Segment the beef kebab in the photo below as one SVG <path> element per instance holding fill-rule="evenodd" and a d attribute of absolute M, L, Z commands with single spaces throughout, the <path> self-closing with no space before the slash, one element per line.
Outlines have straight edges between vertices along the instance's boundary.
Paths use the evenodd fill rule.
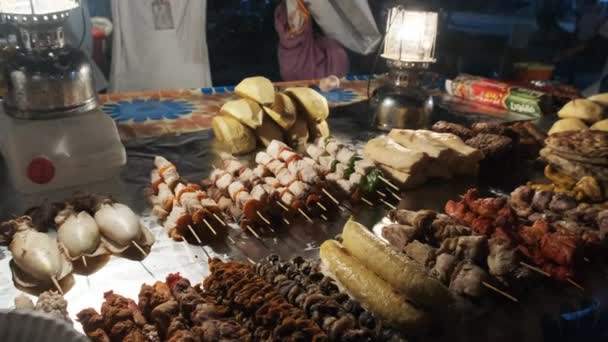
<path fill-rule="evenodd" d="M 606 240 L 606 234 L 608 234 L 608 208 L 601 204 L 595 204 L 581 203 L 569 195 L 557 192 L 545 190 L 536 190 L 530 186 L 520 186 L 511 193 L 509 202 L 511 207 L 519 217 L 529 222 L 533 222 L 539 219 L 545 220 L 557 231 L 563 230 L 572 232 L 579 236 L 585 245 L 585 250 L 592 250 L 597 249 L 598 245 Z"/>
<path fill-rule="evenodd" d="M 321 170 L 325 175 L 325 179 L 335 182 L 339 188 L 349 195 L 351 194 L 354 200 L 361 200 L 371 205 L 369 198 L 375 198 L 377 194 L 381 196 L 384 202 L 389 193 L 398 200 L 402 199 L 391 190 L 399 191 L 399 189 L 385 178 L 381 170 L 376 167 L 373 161 L 364 158 L 357 153 L 354 146 L 342 144 L 332 137 L 318 138 L 315 143 L 308 146 L 306 151 L 310 158 L 319 164 Z M 384 182 L 390 188 L 381 189 L 380 182 Z"/>
<path fill-rule="evenodd" d="M 306 260 L 298 256 L 290 261 L 282 261 L 277 255 L 271 255 L 255 267 L 257 273 L 267 281 L 275 285 L 283 296 L 292 304 L 301 309 L 325 331 L 331 341 L 393 341 L 401 339 L 400 333 L 388 327 L 366 310 L 355 300 L 340 290 L 333 279 L 324 275 L 320 270 L 318 261 Z"/>
<path fill-rule="evenodd" d="M 218 259 L 211 259 L 209 263 L 211 273 L 204 281 L 204 288 L 206 292 L 218 299 L 219 303 L 230 308 L 241 324 L 253 331 L 253 340 L 308 341 L 318 342 L 327 340 L 327 336 L 315 322 L 307 318 L 303 311 L 288 303 L 272 285 L 256 274 L 251 266 L 233 262 L 223 262 Z"/>
<path fill-rule="evenodd" d="M 561 281 L 566 281 L 579 288 L 583 288 L 571 279 L 575 274 L 573 268 L 578 259 L 582 255 L 581 240 L 578 236 L 572 233 L 561 231 L 551 231 L 546 221 L 539 219 L 531 225 L 520 224 L 516 215 L 510 207 L 506 198 L 479 198 L 476 189 L 470 189 L 459 202 L 447 201 L 445 208 L 446 213 L 460 222 L 469 225 L 476 234 L 499 239 L 515 247 L 528 260 L 537 267 L 521 262 L 522 265 L 540 273 Z"/>
<path fill-rule="evenodd" d="M 478 236 L 470 235 L 471 230 L 466 226 L 462 226 L 446 215 L 427 210 L 417 212 L 405 210 L 394 210 L 389 213 L 389 218 L 396 223 L 384 226 L 380 234 L 394 248 L 405 253 L 413 260 L 425 267 L 434 276 L 456 293 L 475 298 L 481 297 L 485 292 L 485 288 L 489 288 L 512 300 L 514 297 L 495 287 L 489 283 L 493 277 L 502 283 L 509 283 L 506 279 L 521 279 L 531 274 L 526 268 L 520 266 L 514 249 L 499 239 L 488 239 L 484 236 Z M 489 273 L 485 271 L 486 265 Z"/>

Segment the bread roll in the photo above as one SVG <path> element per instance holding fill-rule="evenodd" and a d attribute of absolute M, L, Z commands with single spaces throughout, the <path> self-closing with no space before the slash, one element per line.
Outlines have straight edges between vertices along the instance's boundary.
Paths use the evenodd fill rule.
<path fill-rule="evenodd" d="M 588 123 L 593 123 L 602 120 L 604 108 L 598 104 L 592 101 L 585 99 L 578 99 L 568 102 L 558 113 L 559 118 L 574 118 L 582 120 Z"/>
<path fill-rule="evenodd" d="M 293 88 L 288 88 L 286 92 L 300 107 L 302 111 L 307 115 L 309 119 L 318 122 L 326 120 L 329 115 L 329 106 L 325 97 L 313 89 L 306 87 L 297 87 Z"/>
<path fill-rule="evenodd" d="M 331 135 L 330 129 L 327 121 L 324 120 L 320 122 L 316 122 L 314 121 L 308 120 L 308 127 L 311 141 L 321 137 L 323 138 Z"/>
<path fill-rule="evenodd" d="M 296 105 L 290 97 L 283 93 L 277 93 L 275 97 L 275 101 L 271 107 L 264 107 L 264 109 L 269 116 L 280 126 L 285 130 L 287 130 L 293 126 L 297 118 L 297 114 Z"/>
<path fill-rule="evenodd" d="M 602 94 L 597 94 L 592 96 L 587 99 L 591 101 L 592 101 L 606 108 L 608 108 L 608 93 L 600 93 Z"/>
<path fill-rule="evenodd" d="M 256 134 L 260 140 L 264 145 L 264 146 L 268 146 L 272 140 L 283 141 L 283 132 L 279 126 L 267 115 L 264 115 L 262 125 L 255 129 Z"/>
<path fill-rule="evenodd" d="M 237 85 L 235 89 L 235 93 L 242 97 L 255 101 L 259 104 L 268 106 L 273 104 L 275 97 L 275 91 L 274 86 L 271 81 L 266 78 L 259 76 L 244 79 Z"/>
<path fill-rule="evenodd" d="M 606 119 L 597 122 L 590 127 L 593 130 L 597 130 L 604 131 L 608 132 L 608 119 Z"/>
<path fill-rule="evenodd" d="M 254 132 L 249 128 L 231 116 L 219 115 L 212 120 L 212 128 L 214 132 L 216 141 L 221 144 L 232 154 L 245 154 L 253 151 L 256 147 L 256 138 Z"/>
<path fill-rule="evenodd" d="M 287 131 L 287 140 L 289 145 L 295 149 L 299 149 L 305 147 L 309 139 L 309 135 L 308 126 L 306 118 L 299 116 L 296 121 L 294 125 Z"/>
<path fill-rule="evenodd" d="M 256 102 L 246 99 L 236 100 L 230 101 L 224 104 L 220 110 L 220 114 L 231 116 L 253 129 L 257 128 L 262 124 L 262 120 L 264 113 L 261 107 Z"/>
<path fill-rule="evenodd" d="M 574 131 L 586 129 L 588 128 L 584 122 L 579 119 L 573 118 L 569 118 L 565 119 L 562 119 L 555 122 L 551 128 L 548 133 L 549 135 L 561 132 L 568 131 Z"/>

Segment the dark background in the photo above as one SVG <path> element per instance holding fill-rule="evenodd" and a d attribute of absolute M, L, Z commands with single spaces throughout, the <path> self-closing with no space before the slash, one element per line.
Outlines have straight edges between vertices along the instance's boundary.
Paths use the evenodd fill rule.
<path fill-rule="evenodd" d="M 512 71 L 512 64 L 518 61 L 547 63 L 556 65 L 555 78 L 582 88 L 593 82 L 599 75 L 608 55 L 608 41 L 595 34 L 597 27 L 608 17 L 608 0 L 438 0 L 416 1 L 392 0 L 369 0 L 381 32 L 384 32 L 387 9 L 398 4 L 406 4 L 411 7 L 440 11 L 440 23 L 436 54 L 439 61 L 432 68 L 448 76 L 463 72 L 493 77 L 509 77 Z M 274 10 L 279 0 L 208 0 L 207 25 L 207 37 L 214 85 L 233 85 L 244 77 L 256 74 L 262 74 L 276 81 L 280 80 L 277 56 L 277 36 L 274 30 Z M 536 30 L 530 34 L 528 43 L 524 48 L 511 45 L 512 35 L 507 32 L 497 32 L 495 22 L 521 19 L 536 24 Z M 372 70 L 374 56 L 362 56 L 349 52 L 351 63 L 351 74 L 369 74 Z M 110 16 L 110 0 L 88 0 L 92 15 Z M 381 61 L 376 67 L 375 72 L 383 72 L 384 66 Z M 467 16 L 464 22 L 457 17 Z"/>

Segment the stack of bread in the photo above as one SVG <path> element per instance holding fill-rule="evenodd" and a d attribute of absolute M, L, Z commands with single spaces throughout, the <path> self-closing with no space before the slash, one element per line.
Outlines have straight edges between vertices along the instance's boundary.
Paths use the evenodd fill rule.
<path fill-rule="evenodd" d="M 456 175 L 476 175 L 479 168 L 479 161 L 484 157 L 482 152 L 465 144 L 458 136 L 448 133 L 438 133 L 426 130 L 393 129 L 388 136 L 383 136 L 370 140 L 364 148 L 364 156 L 373 161 L 395 182 L 403 188 L 411 188 L 425 183 L 428 178 L 436 178 L 449 179 Z"/>
<path fill-rule="evenodd" d="M 540 151 L 540 155 L 557 171 L 574 179 L 578 180 L 584 177 L 592 177 L 605 187 L 608 185 L 608 132 L 589 129 L 590 130 L 568 131 L 552 134 L 546 140 L 546 147 Z"/>
<path fill-rule="evenodd" d="M 569 102 L 557 113 L 560 118 L 552 127 L 548 133 L 551 134 L 567 131 L 575 131 L 589 129 L 595 130 L 608 131 L 608 119 L 605 118 L 608 113 L 608 93 L 594 95 L 586 99 L 577 99 Z"/>
<path fill-rule="evenodd" d="M 329 114 L 329 109 L 327 101 L 323 96 L 311 88 L 303 87 L 288 88 L 283 92 L 276 92 L 273 84 L 266 78 L 257 76 L 244 79 L 236 87 L 235 92 L 242 98 L 225 103 L 221 109 L 220 114 L 213 119 L 212 125 L 216 140 L 226 148 L 231 154 L 244 154 L 254 151 L 259 141 L 266 147 L 273 139 L 285 142 L 297 149 L 304 147 L 309 140 L 321 137 L 329 136 L 329 127 L 326 121 Z"/>

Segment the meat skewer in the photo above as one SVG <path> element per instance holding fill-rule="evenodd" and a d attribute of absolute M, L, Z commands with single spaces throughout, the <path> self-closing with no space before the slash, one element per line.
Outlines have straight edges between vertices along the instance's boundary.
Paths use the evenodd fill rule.
<path fill-rule="evenodd" d="M 477 234 L 485 235 L 490 237 L 494 236 L 515 245 L 520 252 L 545 272 L 551 274 L 552 278 L 572 283 L 573 267 L 575 258 L 580 252 L 580 239 L 576 235 L 559 231 L 551 232 L 548 224 L 543 220 L 536 220 L 533 225 L 527 226 L 519 224 L 512 210 L 505 199 L 495 198 L 478 199 L 476 190 L 469 190 L 460 202 L 449 201 L 446 205 L 446 213 L 462 222 L 469 224 Z"/>

